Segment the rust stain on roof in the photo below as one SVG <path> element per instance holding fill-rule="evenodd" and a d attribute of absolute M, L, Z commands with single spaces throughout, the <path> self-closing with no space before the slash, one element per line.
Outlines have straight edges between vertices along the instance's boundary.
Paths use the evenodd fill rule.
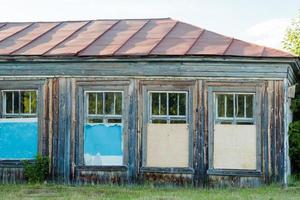
<path fill-rule="evenodd" d="M 166 55 L 167 56 L 173 55 L 184 56 L 194 55 L 236 56 L 255 57 L 294 57 L 293 55 L 286 52 L 254 44 L 232 38 L 179 21 L 168 18 L 162 19 L 135 19 L 113 20 L 70 21 L 60 22 L 6 23 L 0 23 L 0 55 L 47 56 L 130 56 Z"/>

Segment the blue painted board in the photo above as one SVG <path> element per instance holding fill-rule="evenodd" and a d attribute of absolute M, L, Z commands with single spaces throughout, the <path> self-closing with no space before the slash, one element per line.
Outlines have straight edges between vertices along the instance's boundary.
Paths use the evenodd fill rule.
<path fill-rule="evenodd" d="M 119 155 L 123 155 L 122 142 L 122 126 L 120 125 L 111 125 L 111 126 L 103 124 L 85 124 L 84 129 L 84 154 L 96 155 L 98 153 L 101 155 L 113 155 L 115 156 Z"/>
<path fill-rule="evenodd" d="M 36 157 L 38 149 L 38 127 L 37 122 L 9 122 L 0 122 L 0 159 L 16 160 L 17 159 L 32 159 Z"/>

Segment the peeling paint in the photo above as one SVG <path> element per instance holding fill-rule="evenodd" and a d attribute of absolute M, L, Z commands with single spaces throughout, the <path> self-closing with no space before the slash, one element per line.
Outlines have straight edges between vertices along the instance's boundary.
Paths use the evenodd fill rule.
<path fill-rule="evenodd" d="M 86 165 L 122 165 L 123 159 L 123 153 L 122 130 L 122 125 L 118 124 L 85 124 L 84 131 L 84 159 Z"/>

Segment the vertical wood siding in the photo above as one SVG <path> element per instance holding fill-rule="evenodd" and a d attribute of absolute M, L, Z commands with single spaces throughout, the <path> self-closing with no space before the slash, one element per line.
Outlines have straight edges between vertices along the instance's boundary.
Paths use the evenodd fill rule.
<path fill-rule="evenodd" d="M 226 79 L 215 81 L 208 79 L 199 79 L 191 78 L 185 79 L 170 78 L 166 81 L 155 77 L 147 78 L 122 78 L 118 77 L 102 78 L 49 78 L 42 84 L 43 96 L 42 106 L 43 110 L 41 125 L 40 153 L 47 155 L 51 158 L 50 162 L 51 180 L 62 183 L 94 184 L 107 183 L 123 184 L 128 183 L 145 183 L 182 185 L 209 186 L 221 187 L 226 185 L 237 186 L 257 186 L 261 184 L 282 181 L 284 172 L 284 151 L 283 147 L 284 131 L 284 84 L 282 80 L 230 80 Z M 207 174 L 209 160 L 208 147 L 209 124 L 208 115 L 209 111 L 208 104 L 208 86 L 223 86 L 225 82 L 233 86 L 243 86 L 243 84 L 261 84 L 261 90 L 261 138 L 261 151 L 262 171 L 260 176 L 238 175 L 224 174 L 216 176 Z M 193 103 L 191 112 L 192 116 L 191 149 L 191 164 L 190 169 L 156 169 L 150 169 L 143 171 L 143 120 L 143 86 L 155 83 L 157 81 L 159 87 L 164 87 L 164 83 L 174 85 L 181 88 L 191 87 Z M 125 166 L 118 168 L 111 167 L 101 168 L 86 168 L 77 166 L 81 159 L 78 147 L 82 141 L 78 136 L 78 113 L 82 112 L 78 106 L 78 97 L 79 85 L 94 86 L 103 81 L 118 86 L 118 80 L 122 81 L 121 85 L 127 85 L 126 95 L 128 99 L 126 118 L 128 124 L 126 136 L 127 153 Z M 23 168 L 5 164 L 0 162 L 0 183 L 20 183 L 24 182 Z"/>

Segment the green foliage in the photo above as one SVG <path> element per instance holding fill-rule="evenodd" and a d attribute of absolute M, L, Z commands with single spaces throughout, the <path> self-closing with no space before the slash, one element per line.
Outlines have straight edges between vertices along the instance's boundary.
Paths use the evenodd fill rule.
<path fill-rule="evenodd" d="M 289 153 L 291 160 L 292 169 L 293 173 L 299 173 L 300 171 L 300 120 L 299 120 L 292 122 L 289 127 L 289 144 L 290 146 Z"/>
<path fill-rule="evenodd" d="M 289 156 L 290 154 L 292 173 L 295 174 L 299 174 L 300 172 L 300 85 L 296 84 L 296 95 L 291 104 L 291 109 L 293 113 L 293 121 L 289 126 Z"/>
<path fill-rule="evenodd" d="M 49 158 L 47 157 L 43 157 L 39 155 L 36 158 L 35 162 L 23 161 L 24 169 L 24 175 L 26 179 L 27 179 L 29 183 L 40 183 L 44 182 L 47 178 L 49 174 Z"/>
<path fill-rule="evenodd" d="M 296 55 L 300 56 L 300 13 L 298 19 L 295 19 L 292 23 L 292 24 L 287 30 L 283 43 L 285 49 L 295 54 Z"/>
<path fill-rule="evenodd" d="M 293 122 L 290 124 L 289 129 L 289 149 L 290 147 L 289 154 L 290 154 L 292 171 L 295 175 L 300 173 L 300 85 L 297 85 L 296 90 L 296 97 L 292 100 L 291 109 L 293 113 Z M 292 24 L 287 30 L 283 43 L 285 49 L 295 54 L 296 55 L 300 56 L 300 11 L 298 19 L 295 19 Z M 298 82 L 299 80 L 299 73 L 298 75 Z"/>

